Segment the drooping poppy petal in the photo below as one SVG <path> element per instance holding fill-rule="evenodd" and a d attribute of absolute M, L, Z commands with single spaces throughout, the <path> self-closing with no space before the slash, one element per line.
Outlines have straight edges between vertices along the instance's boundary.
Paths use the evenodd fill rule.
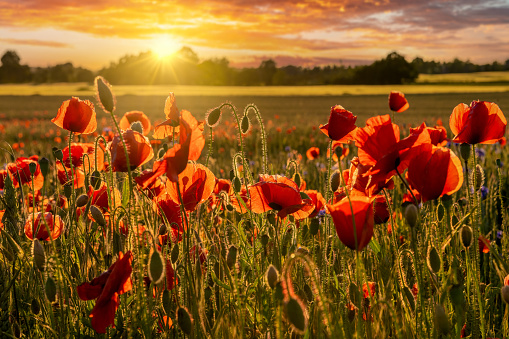
<path fill-rule="evenodd" d="M 449 123 L 451 130 L 455 135 L 453 142 L 459 143 L 478 144 L 492 144 L 503 138 L 505 133 L 507 122 L 503 113 L 495 103 L 482 101 L 474 101 L 468 106 L 465 104 L 460 104 L 455 107 L 450 117 Z"/>
<path fill-rule="evenodd" d="M 313 212 L 309 215 L 309 218 L 313 218 L 313 217 L 317 216 L 320 211 L 323 210 L 326 204 L 326 200 L 324 198 L 321 193 L 315 190 L 304 190 L 306 191 L 302 191 L 307 194 L 313 202 L 314 208 Z"/>
<path fill-rule="evenodd" d="M 40 190 L 44 183 L 44 178 L 41 171 L 40 166 L 38 163 L 38 157 L 39 156 L 35 155 L 28 158 L 23 157 L 17 158 L 15 162 L 7 165 L 7 169 L 13 181 L 14 187 L 19 187 L 19 185 L 28 185 L 32 190 L 32 186 L 36 190 Z M 33 175 L 33 181 L 32 179 L 32 175 L 30 171 L 30 166 L 31 162 L 36 164 L 36 169 Z"/>
<path fill-rule="evenodd" d="M 89 134 L 94 132 L 97 128 L 96 113 L 94 109 L 94 105 L 88 100 L 81 100 L 76 97 L 72 97 L 70 100 L 64 101 L 59 109 L 56 117 L 51 120 L 57 126 L 71 132 L 78 134 Z"/>
<path fill-rule="evenodd" d="M 406 176 L 410 185 L 419 192 L 423 201 L 434 200 L 444 195 L 450 195 L 458 191 L 463 183 L 463 170 L 460 159 L 449 149 L 434 146 L 429 144 L 421 147 L 420 151 L 410 162 Z"/>
<path fill-rule="evenodd" d="M 357 196 L 350 197 L 351 203 L 351 207 L 348 199 L 344 199 L 333 205 L 327 205 L 327 208 L 332 217 L 338 236 L 342 243 L 351 249 L 361 251 L 370 241 L 373 235 L 374 219 L 374 213 L 371 199 L 367 197 Z M 355 222 L 355 228 L 356 232 L 354 232 L 354 226 L 352 216 L 352 209 Z M 357 247 L 356 244 L 355 233 L 357 240 Z"/>
<path fill-rule="evenodd" d="M 131 170 L 133 170 L 149 161 L 153 158 L 154 154 L 149 140 L 140 133 L 129 129 L 122 133 L 123 138 L 126 145 L 128 156 L 129 154 L 129 166 Z M 111 162 L 112 170 L 116 172 L 128 172 L 128 167 L 124 148 L 120 137 L 116 135 L 108 147 L 111 154 Z"/>
<path fill-rule="evenodd" d="M 132 289 L 132 282 L 130 276 L 132 272 L 132 253 L 129 251 L 123 256 L 121 251 L 117 260 L 107 271 L 91 281 L 90 283 L 83 283 L 77 287 L 79 297 L 83 300 L 89 300 L 97 298 L 96 303 L 90 314 L 92 326 L 97 333 L 105 333 L 107 327 L 114 324 L 115 313 L 119 305 L 119 295 L 127 292 Z"/>
<path fill-rule="evenodd" d="M 153 173 L 153 169 L 148 169 L 143 171 L 140 175 L 134 178 L 135 181 L 141 189 L 145 191 L 145 193 L 150 199 L 154 199 L 159 196 L 165 193 L 165 187 L 161 180 L 157 177 L 155 181 L 152 181 Z M 149 179 L 152 182 L 144 189 L 142 188 Z"/>
<path fill-rule="evenodd" d="M 405 97 L 403 93 L 398 91 L 391 91 L 389 95 L 389 107 L 391 111 L 399 113 L 405 111 L 409 108 L 409 104 Z"/>
<path fill-rule="evenodd" d="M 320 125 L 320 128 L 323 133 L 327 135 L 330 139 L 338 141 L 341 140 L 346 142 L 346 140 L 349 136 L 351 132 L 355 130 L 356 127 L 355 124 L 357 117 L 339 105 L 337 105 L 332 107 L 328 123 L 324 125 Z"/>
<path fill-rule="evenodd" d="M 126 112 L 119 122 L 119 126 L 121 130 L 125 130 L 130 129 L 131 124 L 137 121 L 138 121 L 142 124 L 143 130 L 143 135 L 147 136 L 149 134 L 151 127 L 151 123 L 148 117 L 141 111 L 129 111 L 131 112 Z"/>
<path fill-rule="evenodd" d="M 35 238 L 44 241 L 48 241 L 57 239 L 61 234 L 64 227 L 64 223 L 59 215 L 54 215 L 50 212 L 44 213 L 40 212 L 35 214 L 35 223 L 33 219 L 34 214 L 30 215 L 24 226 L 24 231 L 26 236 L 31 240 Z"/>
<path fill-rule="evenodd" d="M 186 168 L 178 177 L 178 181 L 180 189 L 180 193 L 182 197 L 184 206 L 187 211 L 193 211 L 197 205 L 209 198 L 215 186 L 215 176 L 205 165 L 189 163 Z M 180 204 L 179 195 L 176 182 L 168 180 L 166 183 L 167 191 L 172 200 Z"/>

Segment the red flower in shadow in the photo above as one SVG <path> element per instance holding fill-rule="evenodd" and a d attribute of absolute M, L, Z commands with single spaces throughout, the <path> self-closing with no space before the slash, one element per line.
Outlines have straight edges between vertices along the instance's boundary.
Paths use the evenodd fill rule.
<path fill-rule="evenodd" d="M 356 127 L 355 124 L 357 117 L 339 105 L 337 105 L 332 107 L 328 123 L 324 125 L 320 125 L 320 130 L 330 138 L 330 139 L 338 141 L 346 141 L 350 137 L 350 133 L 355 130 Z"/>
<path fill-rule="evenodd" d="M 117 260 L 108 270 L 92 280 L 90 283 L 86 282 L 77 287 L 78 296 L 82 300 L 88 300 L 97 299 L 96 303 L 90 314 L 92 326 L 97 333 L 105 333 L 108 326 L 114 326 L 114 320 L 116 311 L 119 305 L 119 295 L 127 292 L 132 289 L 132 282 L 130 276 L 132 272 L 132 254 L 129 250 L 124 256 L 121 251 Z"/>
<path fill-rule="evenodd" d="M 371 198 L 359 196 L 351 196 L 351 207 L 348 199 L 344 199 L 333 205 L 327 205 L 327 208 L 332 217 L 338 236 L 342 243 L 351 249 L 361 251 L 370 241 L 373 235 L 374 219 L 374 214 L 372 202 Z M 354 226 L 352 216 L 352 209 L 355 222 L 355 228 L 356 232 L 354 233 Z M 355 234 L 356 233 L 357 243 L 356 247 Z"/>
<path fill-rule="evenodd" d="M 122 134 L 127 150 L 129 157 L 129 164 L 131 171 L 146 163 L 153 158 L 154 154 L 149 140 L 140 133 L 129 129 L 122 132 Z M 128 170 L 126 157 L 122 142 L 119 136 L 116 135 L 108 147 L 111 154 L 111 162 L 112 170 L 116 172 L 127 172 Z"/>
<path fill-rule="evenodd" d="M 320 152 L 318 147 L 312 147 L 307 150 L 306 155 L 308 159 L 309 160 L 313 160 L 319 157 Z"/>
<path fill-rule="evenodd" d="M 459 143 L 478 144 L 491 144 L 495 143 L 504 137 L 507 123 L 506 119 L 503 113 L 495 103 L 482 101 L 474 101 L 468 106 L 462 103 L 456 106 L 451 114 L 449 123 L 451 130 L 455 135 L 453 142 Z"/>
<path fill-rule="evenodd" d="M 412 188 L 416 189 L 420 194 L 423 202 L 430 200 L 434 200 L 444 195 L 450 195 L 459 190 L 463 182 L 463 170 L 460 159 L 449 149 L 438 147 L 429 144 L 421 146 L 421 151 L 410 162 L 406 176 L 407 179 Z"/>
<path fill-rule="evenodd" d="M 389 95 L 389 107 L 391 111 L 400 113 L 405 111 L 409 108 L 409 104 L 405 97 L 403 93 L 398 91 L 391 91 Z"/>
<path fill-rule="evenodd" d="M 94 132 L 97 128 L 96 113 L 94 109 L 94 105 L 88 100 L 83 100 L 83 101 L 76 97 L 72 97 L 70 100 L 64 101 L 59 109 L 56 117 L 51 120 L 57 126 L 71 132 L 78 134 L 89 134 Z"/>
<path fill-rule="evenodd" d="M 85 186 L 85 175 L 83 169 L 79 167 L 73 168 L 72 172 L 70 168 L 65 167 L 59 162 L 56 163 L 57 173 L 57 177 L 60 183 L 60 184 L 64 185 L 72 180 L 74 188 L 77 189 Z"/>
<path fill-rule="evenodd" d="M 35 155 L 28 158 L 23 157 L 17 158 L 15 162 L 7 165 L 7 170 L 9 173 L 15 187 L 26 184 L 32 190 L 32 175 L 29 168 L 31 163 L 36 163 L 36 170 L 33 175 L 33 182 L 34 190 L 40 190 L 44 183 L 44 178 L 41 171 L 40 166 L 38 163 L 38 157 L 39 156 Z"/>
<path fill-rule="evenodd" d="M 59 215 L 54 215 L 50 212 L 44 213 L 44 220 L 43 217 L 43 213 L 40 212 L 35 214 L 35 222 L 33 222 L 33 215 L 30 215 L 24 226 L 24 231 L 26 236 L 31 240 L 35 238 L 44 241 L 48 241 L 57 239 L 61 234 L 64 227 L 64 223 Z"/>
<path fill-rule="evenodd" d="M 184 229 L 182 221 L 182 217 L 180 208 L 180 204 L 175 202 L 167 193 L 156 198 L 153 203 L 153 207 L 156 212 L 159 216 L 163 217 L 164 223 L 169 227 L 168 231 L 170 236 L 173 243 L 178 242 L 182 240 L 182 236 Z M 160 245 L 165 245 L 168 239 L 168 235 L 159 235 L 159 239 Z"/>
<path fill-rule="evenodd" d="M 95 145 L 92 143 L 72 143 L 71 146 L 71 158 L 73 167 L 77 168 L 81 168 L 85 170 L 89 173 L 95 170 L 95 160 L 96 156 L 95 151 Z M 98 144 L 97 151 L 97 170 L 101 172 L 104 168 L 104 152 L 101 146 Z M 66 168 L 70 169 L 69 150 L 68 145 L 63 151 L 63 159 L 62 161 Z"/>
<path fill-rule="evenodd" d="M 149 134 L 151 127 L 151 123 L 149 119 L 143 112 L 139 111 L 131 111 L 124 114 L 119 123 L 119 125 L 120 129 L 125 130 L 130 129 L 132 123 L 138 121 L 142 124 L 143 130 L 143 135 L 146 136 Z"/>

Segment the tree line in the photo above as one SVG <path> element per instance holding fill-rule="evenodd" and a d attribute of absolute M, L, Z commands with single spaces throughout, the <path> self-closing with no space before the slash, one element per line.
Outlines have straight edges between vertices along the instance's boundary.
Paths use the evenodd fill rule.
<path fill-rule="evenodd" d="M 70 62 L 48 67 L 31 67 L 21 64 L 21 59 L 15 51 L 6 51 L 1 59 L 0 74 L 0 83 L 31 83 L 80 82 L 93 82 L 95 75 L 102 75 L 113 84 L 132 85 L 169 84 L 200 85 L 232 85 L 247 86 L 354 84 L 398 84 L 415 82 L 419 74 L 462 73 L 485 71 L 502 71 L 509 70 L 509 59 L 504 63 L 495 62 L 491 64 L 479 65 L 457 59 L 447 62 L 426 61 L 419 57 L 409 62 L 400 54 L 393 52 L 369 65 L 356 66 L 332 65 L 311 68 L 291 65 L 279 67 L 273 59 L 263 60 L 258 67 L 235 68 L 230 66 L 228 58 L 214 58 L 201 61 L 196 53 L 189 47 L 183 47 L 170 58 L 160 60 L 150 51 L 142 52 L 137 55 L 127 55 L 96 72 L 83 68 L 74 66 Z"/>

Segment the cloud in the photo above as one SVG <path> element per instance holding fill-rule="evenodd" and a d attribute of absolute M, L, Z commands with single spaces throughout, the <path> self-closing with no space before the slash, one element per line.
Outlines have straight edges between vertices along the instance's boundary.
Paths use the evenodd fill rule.
<path fill-rule="evenodd" d="M 4 42 L 9 44 L 20 45 L 26 45 L 37 46 L 50 47 L 61 48 L 72 47 L 72 45 L 65 43 L 54 41 L 45 41 L 30 39 L 10 39 L 0 38 L 0 42 Z"/>

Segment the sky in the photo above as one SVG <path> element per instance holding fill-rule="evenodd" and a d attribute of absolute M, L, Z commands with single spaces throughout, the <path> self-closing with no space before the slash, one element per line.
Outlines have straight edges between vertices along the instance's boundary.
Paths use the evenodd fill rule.
<path fill-rule="evenodd" d="M 21 58 L 21 63 L 43 67 L 71 61 L 76 66 L 97 70 L 119 60 L 123 56 L 152 50 L 162 56 L 170 54 L 184 46 L 192 47 L 201 60 L 226 57 L 232 67 L 258 66 L 262 60 L 272 58 L 280 66 L 291 64 L 309 67 L 336 64 L 350 65 L 367 64 L 394 51 L 404 55 L 409 61 L 418 56 L 427 60 L 448 61 L 458 58 L 480 64 L 509 60 L 509 0 L 431 0 L 427 1 L 405 0 L 198 0 L 0 0 L 0 53 L 14 49 Z"/>

